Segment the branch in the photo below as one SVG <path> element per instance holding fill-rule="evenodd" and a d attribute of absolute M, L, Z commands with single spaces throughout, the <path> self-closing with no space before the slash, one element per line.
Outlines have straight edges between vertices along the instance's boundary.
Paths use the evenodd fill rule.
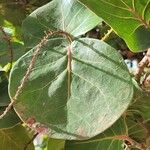
<path fill-rule="evenodd" d="M 142 75 L 144 71 L 144 68 L 148 66 L 149 68 L 150 66 L 150 48 L 149 48 L 146 54 L 140 62 L 138 66 L 138 68 L 136 72 L 135 73 L 135 80 L 140 83 L 140 80 Z"/>
<path fill-rule="evenodd" d="M 142 83 L 142 88 L 145 89 L 149 89 L 150 87 L 150 73 L 146 73 L 146 74 Z"/>

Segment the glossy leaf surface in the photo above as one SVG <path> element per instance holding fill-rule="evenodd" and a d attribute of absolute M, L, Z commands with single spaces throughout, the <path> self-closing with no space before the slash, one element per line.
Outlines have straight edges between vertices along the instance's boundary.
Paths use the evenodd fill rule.
<path fill-rule="evenodd" d="M 36 45 L 45 34 L 45 31 L 51 30 L 58 31 L 56 30 L 61 30 L 71 34 L 72 35 L 76 37 L 86 33 L 88 31 L 95 27 L 102 20 L 88 9 L 75 0 L 53 0 L 53 1 L 39 8 L 29 15 L 25 20 L 23 24 L 23 28 L 25 40 L 25 43 L 27 47 L 32 47 Z"/>
<path fill-rule="evenodd" d="M 150 1 L 148 0 L 91 0 L 79 0 L 99 16 L 103 18 L 118 34 L 120 36 L 125 40 L 130 49 L 134 52 L 144 51 L 148 48 L 150 47 L 150 22 L 149 24 L 150 16 Z"/>

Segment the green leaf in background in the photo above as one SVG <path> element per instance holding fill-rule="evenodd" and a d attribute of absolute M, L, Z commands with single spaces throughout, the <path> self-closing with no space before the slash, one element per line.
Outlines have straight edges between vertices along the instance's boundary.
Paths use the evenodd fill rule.
<path fill-rule="evenodd" d="M 0 122 L 0 130 L 3 128 L 7 129 L 5 128 L 9 128 L 13 126 L 14 126 L 20 122 L 21 122 L 21 121 L 13 109 L 12 108 Z M 0 107 L 0 114 L 2 114 L 6 108 L 7 107 Z"/>
<path fill-rule="evenodd" d="M 139 121 L 134 118 L 134 114 L 131 118 L 131 116 L 126 118 L 126 121 L 128 129 L 128 134 L 130 137 L 131 138 L 137 141 L 138 142 L 146 142 L 144 141 L 148 136 L 148 129 L 144 125 L 143 123 Z"/>
<path fill-rule="evenodd" d="M 6 76 L 6 72 L 4 70 L 3 72 L 3 67 L 0 71 L 0 107 L 3 106 L 7 106 L 10 102 L 10 101 L 9 98 L 10 100 L 8 93 L 8 80 Z"/>
<path fill-rule="evenodd" d="M 143 118 L 145 122 L 150 121 L 150 92 L 143 91 L 138 85 L 136 82 L 136 81 L 133 80 L 134 88 L 134 93 L 133 102 L 129 109 L 129 111 L 137 114 L 140 114 Z"/>
<path fill-rule="evenodd" d="M 8 44 L 5 40 L 5 42 L 1 42 L 0 40 L 0 64 L 2 65 L 6 65 L 9 61 L 10 63 L 10 52 Z M 15 61 L 25 53 L 25 50 L 23 44 L 18 43 L 16 42 L 12 42 L 13 57 L 13 61 Z"/>
<path fill-rule="evenodd" d="M 118 120 L 113 126 L 108 129 L 103 133 L 89 140 L 85 141 L 66 141 L 65 148 L 65 150 L 124 150 L 124 142 L 120 140 L 116 139 L 116 137 L 121 136 L 126 136 L 128 135 L 127 131 L 126 124 L 123 118 L 122 118 Z"/>
<path fill-rule="evenodd" d="M 6 75 L 6 72 L 4 71 L 0 71 L 0 114 L 2 114 L 10 102 L 10 99 L 8 93 L 8 83 Z M 5 119 L 0 120 L 0 129 L 3 128 L 9 128 L 15 125 L 20 122 L 20 119 L 19 118 L 13 109 L 11 109 L 4 118 Z M 1 68 L 1 70 L 4 70 L 4 68 Z"/>
<path fill-rule="evenodd" d="M 148 0 L 79 0 L 99 16 L 103 18 L 118 34 L 118 35 L 124 39 L 129 47 L 133 52 L 137 52 L 144 51 L 148 48 L 150 47 L 150 22 L 149 24 L 150 16 L 150 1 Z"/>
<path fill-rule="evenodd" d="M 6 22 L 4 27 L 1 29 L 3 29 L 3 33 L 0 29 L 0 65 L 5 65 L 9 62 L 10 62 L 13 57 L 13 61 L 17 60 L 17 59 L 25 53 L 25 51 L 23 43 L 16 38 L 16 32 L 15 34 L 16 29 L 13 25 L 7 22 Z M 9 41 L 10 39 L 10 43 Z"/>
<path fill-rule="evenodd" d="M 85 33 L 95 27 L 102 20 L 89 10 L 85 7 L 75 0 L 53 0 L 53 1 L 39 8 L 32 13 L 27 17 L 23 23 L 23 31 L 25 39 L 25 43 L 27 47 L 33 47 L 37 44 L 38 44 L 41 38 L 45 35 L 44 31 L 53 30 L 62 30 L 69 33 L 74 36 L 76 37 Z"/>
<path fill-rule="evenodd" d="M 127 68 L 122 58 L 117 51 L 102 41 L 87 38 L 75 40 L 70 46 L 63 38 L 58 37 L 49 40 L 47 44 L 41 48 L 41 53 L 40 53 L 28 80 L 21 94 L 20 94 L 14 107 L 22 119 L 26 122 L 28 119 L 33 118 L 44 127 L 50 137 L 62 139 L 88 139 L 102 132 L 111 126 L 122 114 L 127 108 L 132 99 L 133 93 L 133 88 L 132 81 Z M 35 47 L 17 61 L 12 70 L 10 75 L 9 92 L 12 98 L 15 94 L 28 67 L 34 51 L 37 48 Z M 67 56 L 68 49 L 71 50 L 72 56 L 72 61 L 68 62 L 68 54 Z M 67 68 L 69 62 L 71 63 L 71 73 Z"/>
<path fill-rule="evenodd" d="M 50 139 L 49 138 L 47 146 L 47 150 L 64 150 L 65 142 L 64 140 Z"/>
<path fill-rule="evenodd" d="M 0 16 L 1 16 L 6 20 L 10 22 L 16 27 L 21 26 L 22 22 L 26 17 L 27 11 L 26 12 L 25 7 L 22 7 L 19 3 L 18 1 L 18 4 L 15 0 L 13 3 L 13 0 L 9 1 L 8 0 L 4 0 L 6 2 L 2 2 L 3 0 L 0 1 L 1 10 L 3 11 L 0 11 Z"/>
<path fill-rule="evenodd" d="M 7 129 L 6 129 L 1 130 L 0 128 L 0 149 L 3 150 L 24 150 L 24 149 L 30 140 L 31 140 L 28 135 L 26 130 L 23 126 L 19 125 L 16 125 L 15 127 Z M 31 143 L 26 150 L 34 150 L 34 148 L 33 143 Z"/>

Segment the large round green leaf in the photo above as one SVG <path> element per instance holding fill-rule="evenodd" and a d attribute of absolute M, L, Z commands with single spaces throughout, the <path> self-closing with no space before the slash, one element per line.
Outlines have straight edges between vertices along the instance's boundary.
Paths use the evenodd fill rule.
<path fill-rule="evenodd" d="M 39 8 L 32 13 L 27 17 L 23 23 L 23 31 L 25 39 L 25 42 L 26 46 L 31 47 L 35 46 L 40 40 L 44 35 L 44 31 L 53 30 L 61 30 L 67 32 L 76 37 L 85 33 L 95 27 L 102 19 L 101 19 L 88 9 L 84 6 L 75 0 L 53 0 L 53 1 Z"/>
<path fill-rule="evenodd" d="M 87 6 L 94 12 L 99 16 L 103 18 L 118 34 L 120 36 L 124 39 L 132 51 L 136 52 L 143 51 L 150 47 L 150 26 L 149 22 L 150 18 L 150 1 L 148 0 L 79 0 Z"/>
<path fill-rule="evenodd" d="M 25 122 L 30 118 L 34 118 L 36 122 L 41 123 L 41 127 L 45 127 L 51 137 L 57 138 L 74 139 L 86 139 L 94 136 L 102 132 L 112 125 L 121 115 L 127 108 L 132 98 L 133 92 L 132 82 L 127 68 L 121 56 L 111 47 L 105 43 L 98 40 L 90 39 L 86 38 L 75 41 L 68 48 L 68 44 L 64 39 L 56 39 L 51 40 L 44 46 L 42 48 L 35 65 L 25 86 L 22 93 L 20 94 L 14 107 L 20 116 Z M 17 61 L 12 70 L 10 76 L 9 92 L 11 97 L 15 95 L 17 88 L 20 84 L 25 73 L 29 65 L 33 52 L 37 48 L 34 48 Z M 67 49 L 71 49 L 72 61 L 68 62 Z M 68 63 L 71 63 L 71 70 L 68 69 Z"/>

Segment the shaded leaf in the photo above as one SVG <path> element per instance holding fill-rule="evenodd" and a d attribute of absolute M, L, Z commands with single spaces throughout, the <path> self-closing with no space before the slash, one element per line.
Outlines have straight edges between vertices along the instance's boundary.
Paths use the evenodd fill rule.
<path fill-rule="evenodd" d="M 133 112 L 134 113 L 139 114 L 143 117 L 144 121 L 150 121 L 150 92 L 147 92 L 141 89 L 136 82 L 137 81 L 133 81 L 134 87 L 134 93 L 133 102 L 129 109 L 129 111 Z"/>
<path fill-rule="evenodd" d="M 0 43 L 0 64 L 2 65 L 6 65 L 9 61 L 10 63 L 10 51 L 8 43 L 6 41 L 1 43 L 1 40 Z M 25 53 L 25 50 L 23 45 L 19 43 L 15 42 L 12 42 L 13 57 L 13 61 L 15 61 Z"/>
<path fill-rule="evenodd" d="M 0 114 L 2 114 L 3 113 L 5 109 L 8 105 L 10 103 L 10 99 L 8 93 L 8 82 L 6 76 L 6 72 L 2 71 L 0 71 L 0 82 L 1 80 L 0 85 Z M 13 126 L 20 122 L 20 119 L 19 118 L 13 109 L 9 111 L 5 117 L 1 120 L 0 121 L 0 129 L 3 128 L 8 128 Z M 3 67 L 2 69 L 4 70 Z"/>
<path fill-rule="evenodd" d="M 64 149 L 65 141 L 64 140 L 50 139 L 48 141 L 47 150 L 63 150 Z"/>
<path fill-rule="evenodd" d="M 150 10 L 149 12 L 150 6 L 150 1 L 148 0 L 99 0 L 79 0 L 87 6 L 94 12 L 99 16 L 103 18 L 118 34 L 120 36 L 124 39 L 131 50 L 135 52 L 144 51 L 148 48 L 150 47 L 150 26 L 149 22 L 150 18 Z"/>
<path fill-rule="evenodd" d="M 89 10 L 85 7 L 75 0 L 53 0 L 53 1 L 39 8 L 32 13 L 27 17 L 23 23 L 23 29 L 25 40 L 25 42 L 26 46 L 30 47 L 34 47 L 40 40 L 44 35 L 44 31 L 53 30 L 62 30 L 69 33 L 74 36 L 78 36 L 84 34 L 96 26 L 102 20 Z"/>
<path fill-rule="evenodd" d="M 127 68 L 121 56 L 111 47 L 105 43 L 98 40 L 90 39 L 86 38 L 75 41 L 68 48 L 68 43 L 61 39 L 50 39 L 46 45 L 42 47 L 42 51 L 39 55 L 35 65 L 25 86 L 21 94 L 20 94 L 14 107 L 24 121 L 34 118 L 36 122 L 41 123 L 41 127 L 45 127 L 46 132 L 53 138 L 66 139 L 88 139 L 102 132 L 111 126 L 121 115 L 127 108 L 133 96 L 133 92 L 132 81 Z M 18 60 L 11 71 L 10 78 L 9 91 L 11 98 L 15 95 L 17 88 L 20 84 L 23 77 L 29 65 L 33 52 L 37 48 L 34 48 Z M 72 56 L 72 60 L 70 63 L 67 54 L 67 50 L 71 50 Z M 66 67 L 71 63 L 71 71 Z"/>
<path fill-rule="evenodd" d="M 0 149 L 3 150 L 23 150 L 28 142 L 30 141 L 30 139 L 25 128 L 23 126 L 19 125 L 16 126 L 12 128 L 0 130 Z M 32 142 L 28 147 L 27 150 L 34 150 L 34 147 Z"/>
<path fill-rule="evenodd" d="M 15 39 L 13 39 L 14 33 L 10 33 L 8 33 L 9 29 L 11 32 L 12 29 L 10 28 L 3 28 L 3 29 L 5 33 L 5 34 L 0 31 L 0 65 L 4 65 L 8 63 L 8 61 L 9 63 L 11 59 L 10 56 L 11 58 L 10 53 L 11 53 L 10 51 L 12 50 L 13 61 L 17 60 L 20 57 L 25 53 L 24 47 L 22 43 L 18 43 L 21 41 L 17 42 L 15 42 L 15 40 L 18 41 Z M 10 38 L 11 43 L 8 42 L 8 39 L 6 39 L 6 35 L 8 36 L 7 38 Z M 13 29 L 14 30 L 16 29 Z M 13 32 L 15 31 L 13 31 L 12 31 Z"/>
<path fill-rule="evenodd" d="M 148 135 L 148 131 L 144 125 L 145 124 L 143 124 L 139 121 L 133 118 L 135 117 L 133 115 L 131 119 L 131 117 L 126 118 L 126 122 L 128 127 L 128 135 L 133 139 L 138 142 L 144 142 L 144 141 Z"/>
<path fill-rule="evenodd" d="M 6 76 L 6 72 L 4 71 L 0 71 L 0 107 L 3 106 L 7 106 L 10 102 L 10 101 L 9 98 L 10 100 L 8 93 L 8 80 Z"/>
<path fill-rule="evenodd" d="M 6 115 L 3 119 L 0 120 L 0 129 L 5 128 L 9 128 L 13 126 L 14 126 L 20 122 L 21 122 L 21 121 L 13 109 L 11 109 Z M 6 108 L 7 107 L 0 107 L 0 114 L 2 114 Z"/>
<path fill-rule="evenodd" d="M 8 81 L 6 76 L 6 72 L 4 70 L 6 69 L 2 68 L 1 67 L 0 76 L 0 115 L 2 114 L 10 102 L 10 99 L 8 93 Z M 0 129 L 3 128 L 9 128 L 15 125 L 20 122 L 20 119 L 19 118 L 13 109 L 9 111 L 4 118 L 0 120 Z"/>
<path fill-rule="evenodd" d="M 22 22 L 25 18 L 26 16 L 26 14 L 27 10 L 26 12 L 25 7 L 23 7 L 18 3 L 14 2 L 16 1 L 12 2 L 12 0 L 9 2 L 8 1 L 8 0 L 4 2 L 1 2 L 2 15 L 5 19 L 6 20 L 10 22 L 15 26 L 21 26 Z"/>

